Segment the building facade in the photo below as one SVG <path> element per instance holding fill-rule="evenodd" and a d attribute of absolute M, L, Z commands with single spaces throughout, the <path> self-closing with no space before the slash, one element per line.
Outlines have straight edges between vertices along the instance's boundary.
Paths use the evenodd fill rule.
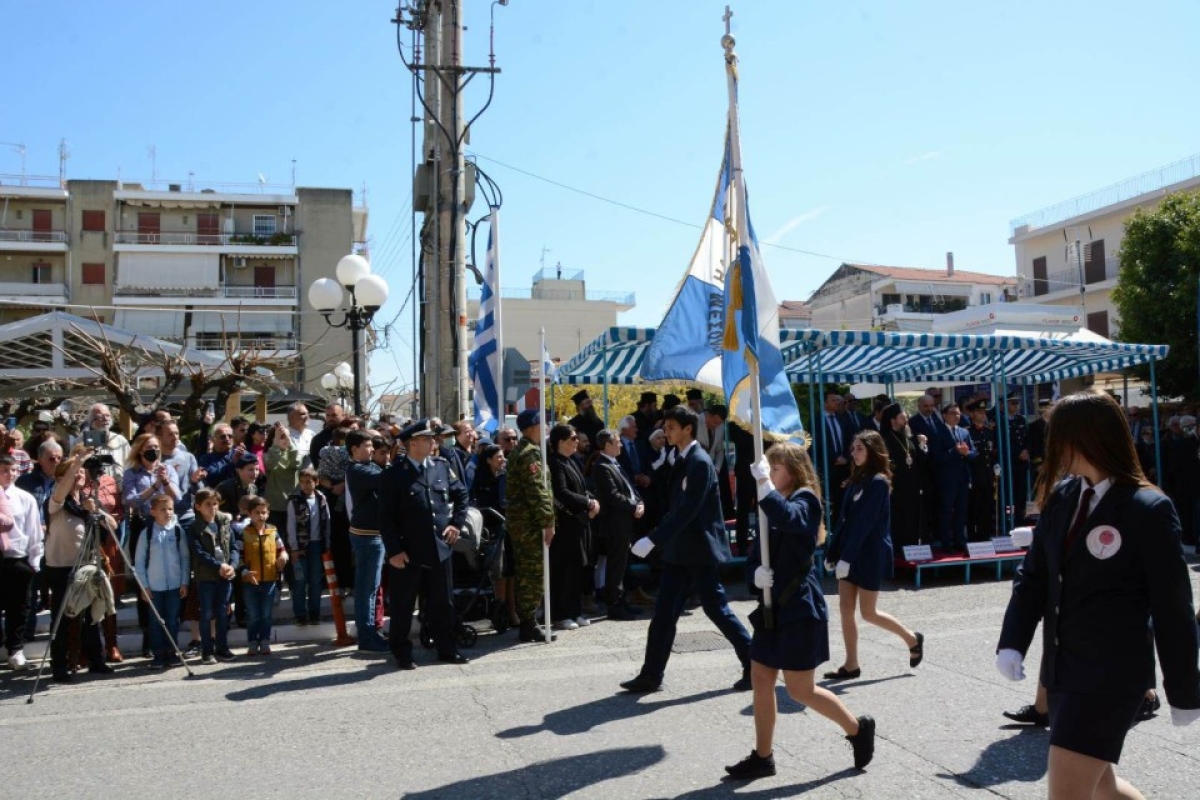
<path fill-rule="evenodd" d="M 1200 154 L 1090 193 L 1037 211 L 1012 221 L 1009 243 L 1013 245 L 1019 278 L 1019 293 L 1021 301 L 1081 307 L 1089 330 L 1109 338 L 1118 338 L 1119 318 L 1110 297 L 1119 273 L 1119 253 L 1126 222 L 1139 207 L 1149 211 L 1155 208 L 1165 195 L 1173 192 L 1200 189 Z"/>
<path fill-rule="evenodd" d="M 321 377 L 350 353 L 349 332 L 333 329 L 303 301 L 307 286 L 320 277 L 333 277 L 337 261 L 366 242 L 367 208 L 355 205 L 351 190 L 281 187 L 153 185 L 95 180 L 68 180 L 63 187 L 0 184 L 0 324 L 63 308 L 124 329 L 207 351 L 255 350 L 289 389 L 319 394 Z"/>
<path fill-rule="evenodd" d="M 929 331 L 938 316 L 972 307 L 1010 301 L 1016 298 L 1017 278 L 955 270 L 952 254 L 947 254 L 947 268 L 943 270 L 844 263 L 814 292 L 807 302 L 811 327 L 821 330 L 898 330 Z"/>

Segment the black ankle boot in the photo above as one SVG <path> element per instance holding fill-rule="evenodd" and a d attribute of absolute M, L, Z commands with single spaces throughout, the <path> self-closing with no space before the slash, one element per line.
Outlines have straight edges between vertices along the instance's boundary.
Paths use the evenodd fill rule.
<path fill-rule="evenodd" d="M 855 769 L 863 770 L 872 760 L 874 751 L 876 723 L 871 716 L 862 716 L 857 718 L 859 729 L 858 733 L 853 736 L 845 736 L 851 744 L 853 749 Z"/>
<path fill-rule="evenodd" d="M 724 767 L 730 778 L 740 780 L 747 780 L 776 775 L 776 766 L 772 754 L 764 758 L 758 755 L 755 749 L 749 755 L 735 765 Z"/>

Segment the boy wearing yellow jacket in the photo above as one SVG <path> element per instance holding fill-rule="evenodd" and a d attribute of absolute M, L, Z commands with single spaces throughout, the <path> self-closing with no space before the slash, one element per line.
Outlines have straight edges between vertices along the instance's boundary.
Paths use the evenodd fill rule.
<path fill-rule="evenodd" d="M 276 528 L 267 522 L 270 511 L 269 502 L 264 497 L 253 497 L 246 501 L 249 520 L 233 543 L 237 562 L 235 568 L 242 582 L 247 621 L 248 655 L 270 655 L 270 642 L 273 608 L 279 578 L 288 560 L 286 548 Z"/>

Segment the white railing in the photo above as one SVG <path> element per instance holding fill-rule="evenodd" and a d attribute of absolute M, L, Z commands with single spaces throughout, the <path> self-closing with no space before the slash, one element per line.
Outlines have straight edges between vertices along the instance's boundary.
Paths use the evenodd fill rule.
<path fill-rule="evenodd" d="M 267 235 L 258 235 L 251 233 L 213 234 L 201 234 L 193 232 L 160 232 L 116 231 L 115 236 L 115 244 L 209 246 L 223 246 L 244 244 L 252 246 L 270 246 L 291 247 L 296 246 L 297 233 L 279 233 Z"/>
<path fill-rule="evenodd" d="M 228 298 L 284 299 L 293 299 L 297 297 L 297 288 L 293 286 L 276 286 L 270 287 L 248 286 L 224 286 L 223 291 L 224 296 Z"/>
<path fill-rule="evenodd" d="M 65 298 L 67 294 L 67 287 L 60 283 L 46 283 L 0 282 L 0 295 L 32 296 L 45 297 L 60 297 Z"/>
<path fill-rule="evenodd" d="M 44 231 L 0 229 L 0 241 L 46 243 L 68 243 L 68 237 L 66 231 Z"/>
<path fill-rule="evenodd" d="M 207 351 L 224 351 L 227 342 L 235 351 L 242 350 L 257 350 L 265 354 L 269 354 L 278 351 L 293 351 L 297 349 L 297 339 L 293 336 L 261 337 L 245 337 L 231 336 L 226 340 L 205 337 L 197 339 L 189 339 L 188 346 L 198 350 Z"/>

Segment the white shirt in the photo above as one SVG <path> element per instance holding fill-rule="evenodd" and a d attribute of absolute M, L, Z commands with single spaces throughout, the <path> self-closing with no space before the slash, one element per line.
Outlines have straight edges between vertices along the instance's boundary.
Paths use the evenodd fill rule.
<path fill-rule="evenodd" d="M 686 458 L 686 457 L 696 445 L 697 447 L 698 441 L 694 439 L 687 446 L 680 451 L 677 452 L 676 459 Z"/>
<path fill-rule="evenodd" d="M 44 538 L 39 509 L 35 498 L 29 493 L 13 485 L 4 490 L 14 522 L 12 530 L 7 533 L 7 545 L 4 549 L 3 556 L 9 558 L 25 558 L 34 569 L 38 570 L 43 554 Z"/>
<path fill-rule="evenodd" d="M 1106 479 L 1091 487 L 1094 493 L 1090 500 L 1089 507 L 1087 513 L 1089 515 L 1093 512 L 1103 496 L 1113 485 L 1111 479 Z M 1086 478 L 1081 478 L 1082 484 L 1079 500 L 1076 507 L 1075 514 L 1078 515 L 1083 498 L 1084 493 L 1090 484 Z"/>
<path fill-rule="evenodd" d="M 287 430 L 294 447 L 299 450 L 301 458 L 301 468 L 311 466 L 310 452 L 312 439 L 314 438 L 315 432 L 307 427 L 299 430 L 291 429 L 290 426 Z"/>

